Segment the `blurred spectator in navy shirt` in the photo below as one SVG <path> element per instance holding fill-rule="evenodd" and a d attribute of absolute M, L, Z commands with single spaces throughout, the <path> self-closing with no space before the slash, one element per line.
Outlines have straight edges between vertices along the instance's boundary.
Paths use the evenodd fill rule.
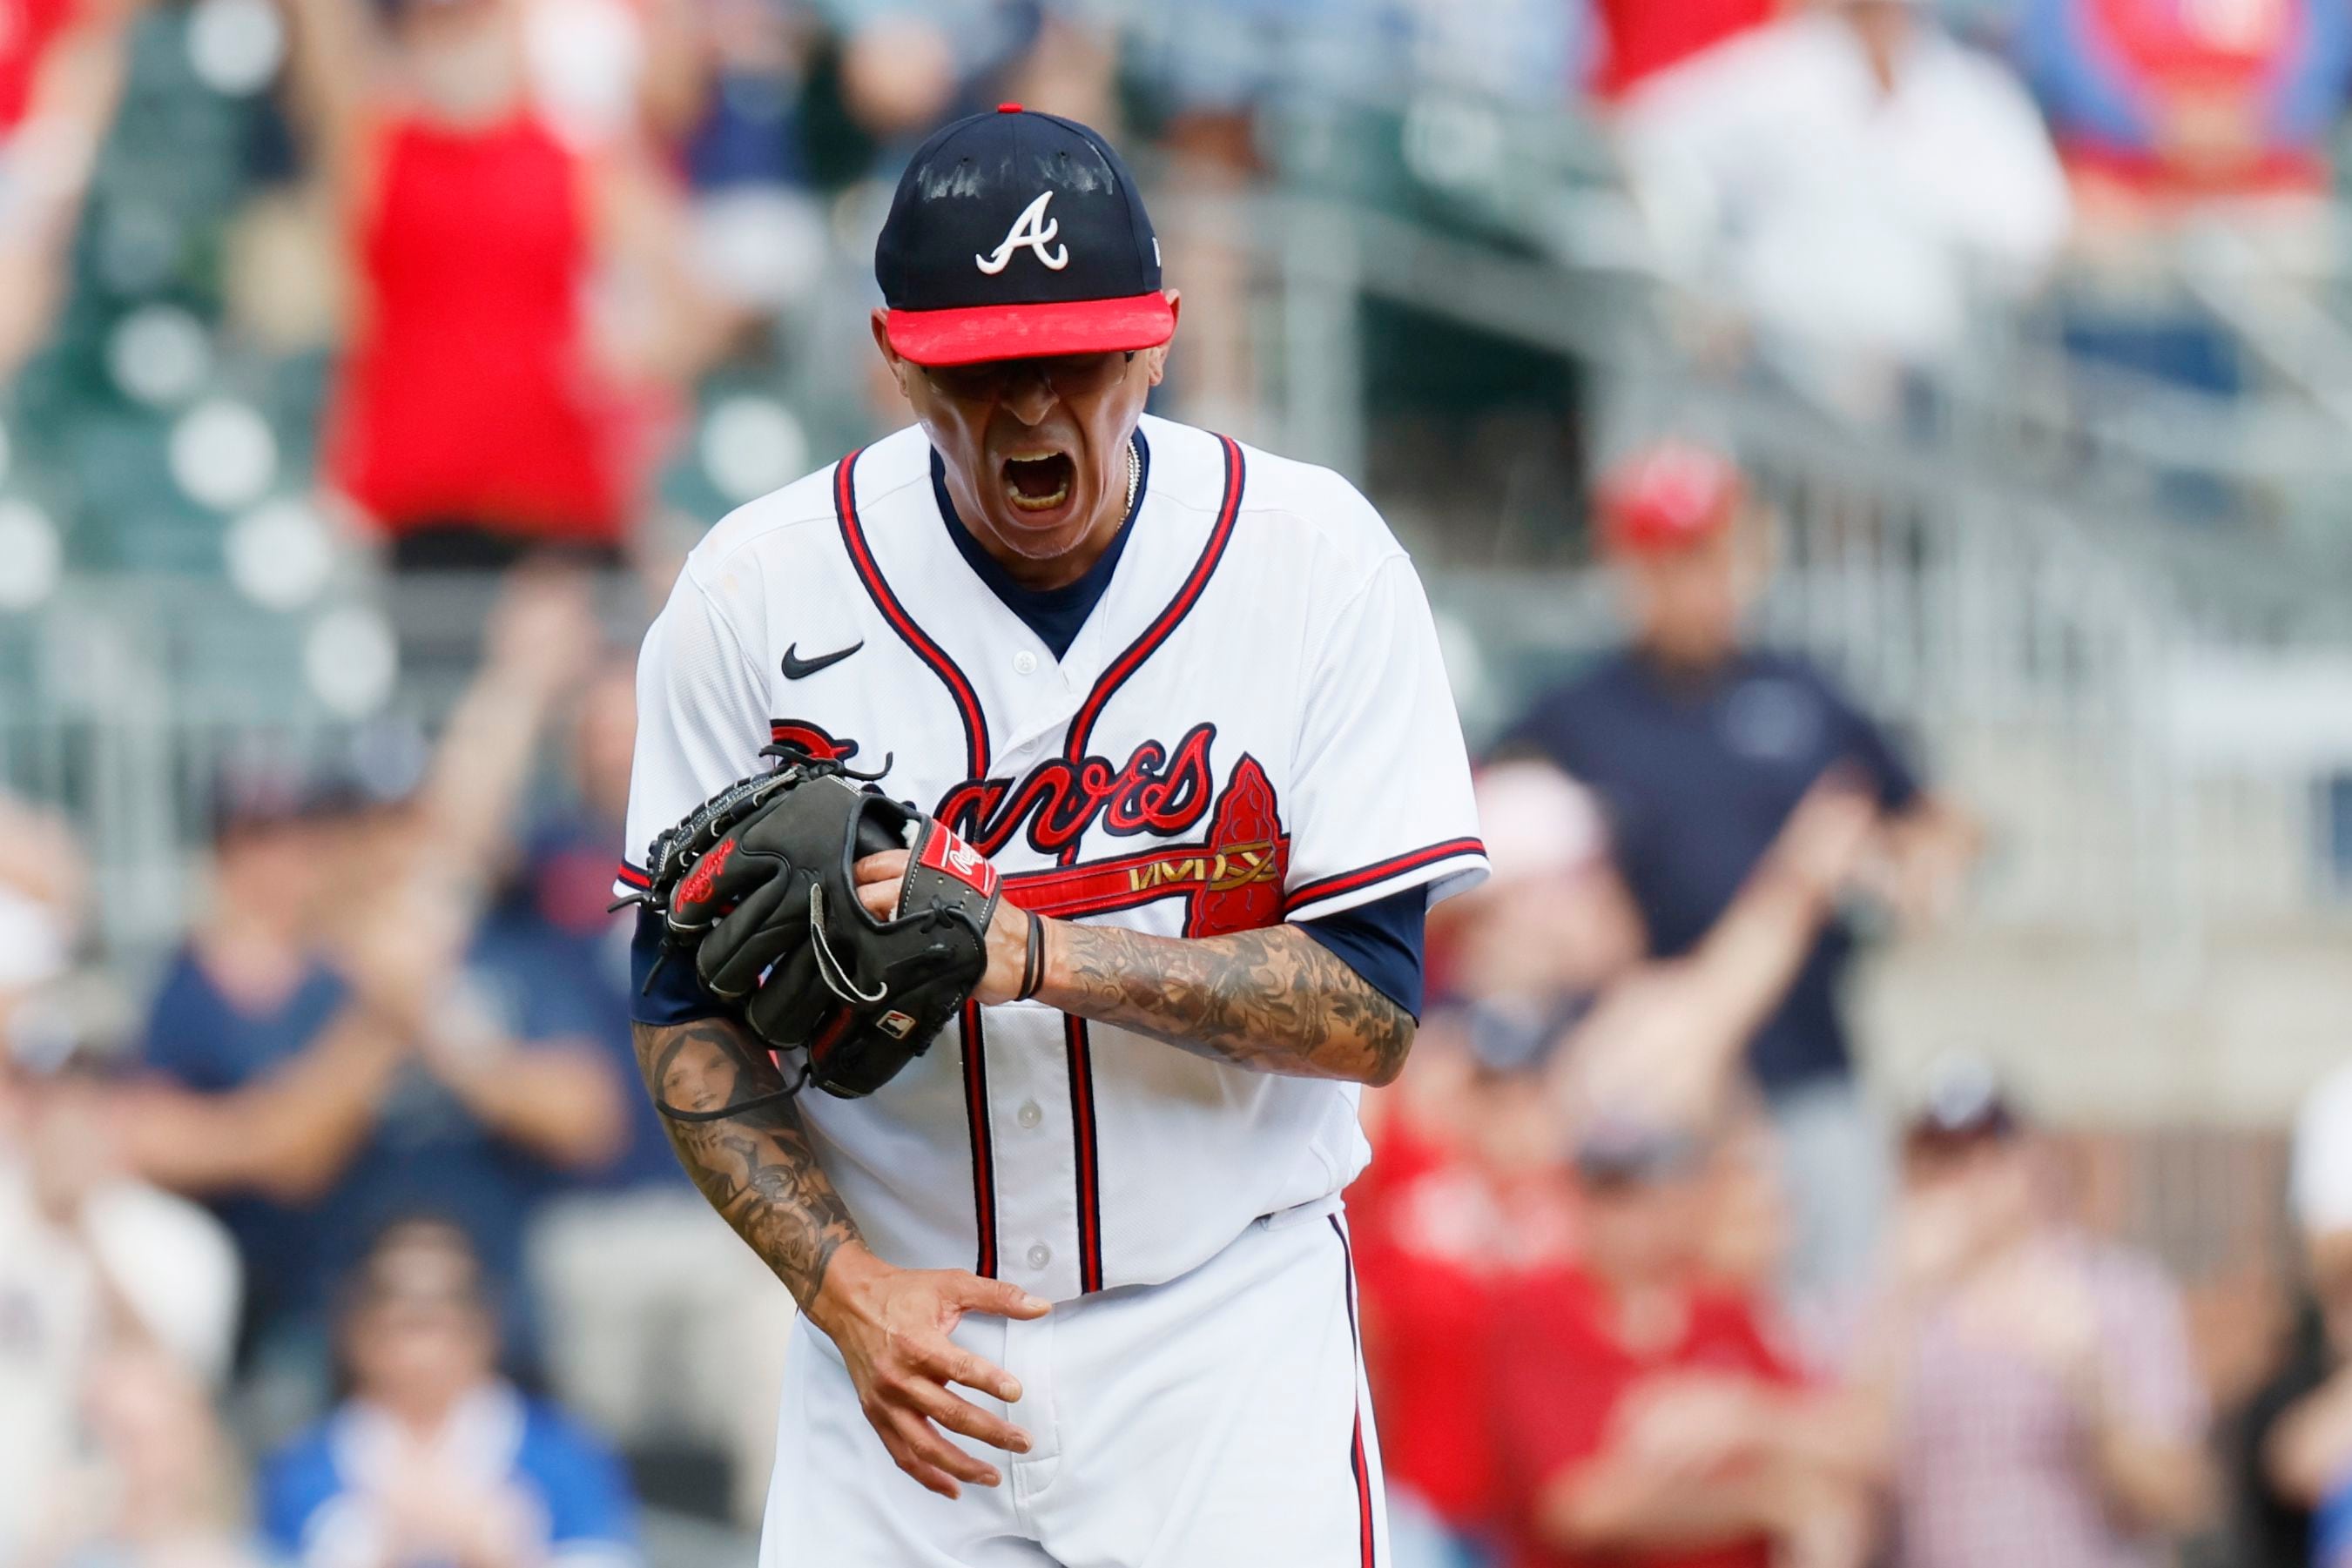
<path fill-rule="evenodd" d="M 499 1376 L 498 1314 L 483 1269 L 459 1228 L 437 1221 L 411 1219 L 390 1227 L 372 1245 L 350 1281 L 338 1316 L 338 1349 L 352 1394 L 327 1418 L 271 1458 L 261 1477 L 259 1513 L 274 1547 L 303 1568 L 617 1568 L 638 1562 L 635 1500 L 623 1468 L 597 1438 L 552 1407 L 526 1398 Z"/>
<path fill-rule="evenodd" d="M 152 1009 L 139 1056 L 152 1078 L 126 1091 L 124 1129 L 135 1163 L 155 1180 L 209 1201 L 235 1237 L 247 1273 L 246 1353 L 323 1311 L 326 1287 L 319 1270 L 320 1205 L 346 1174 L 402 1061 L 402 1044 L 361 998 L 403 984 L 401 958 L 393 944 L 362 949 L 365 977 L 329 967 L 316 938 L 334 883 L 331 848 L 353 801 L 340 784 L 258 771 L 222 781 L 207 911 L 169 967 Z"/>
<path fill-rule="evenodd" d="M 1641 454 L 1611 473 L 1600 498 L 1601 532 L 1633 625 L 1633 644 L 1536 705 L 1505 743 L 1541 754 L 1602 798 L 1622 874 L 1645 923 L 1652 954 L 1666 958 L 1692 952 L 1730 906 L 1807 792 L 1832 769 L 1846 769 L 1877 798 L 1884 814 L 1878 863 L 1864 870 L 1907 911 L 1927 915 L 1947 899 L 1974 848 L 1975 831 L 1959 813 L 1930 798 L 1886 735 L 1822 674 L 1800 659 L 1745 643 L 1745 612 L 1764 584 L 1763 535 L 1737 470 L 1719 455 L 1674 444 Z M 1838 991 L 1854 941 L 1843 921 L 1824 925 L 1783 999 L 1753 1035 L 1747 1060 L 1780 1124 L 1798 1232 L 1793 1283 L 1814 1290 L 1853 1280 L 1867 1262 L 1887 1181 L 1882 1137 L 1859 1100 Z"/>
<path fill-rule="evenodd" d="M 2159 216 L 2186 204 L 2218 198 L 2294 197 L 2314 213 L 2329 183 L 2329 142 L 2352 88 L 2352 13 L 2338 0 L 2254 0 L 2218 5 L 2194 0 L 2027 0 L 2018 27 L 2017 55 L 2047 113 L 2089 220 Z"/>
<path fill-rule="evenodd" d="M 152 1079 L 125 1106 L 134 1162 L 157 1181 L 215 1200 L 247 1249 L 261 1350 L 283 1350 L 287 1373 L 313 1378 L 320 1364 L 327 1281 L 345 1271 L 368 1236 L 398 1214 L 430 1208 L 461 1222 L 502 1292 L 518 1346 L 530 1349 L 521 1255 L 528 1212 L 562 1172 L 598 1168 L 620 1149 L 628 1087 L 616 1065 L 578 1032 L 588 1027 L 565 988 L 531 981 L 528 954 L 478 929 L 475 913 L 550 714 L 594 650 L 594 624 L 584 597 L 568 579 L 525 576 L 511 583 L 490 624 L 488 657 L 423 770 L 393 760 L 351 768 L 323 783 L 290 783 L 268 770 L 232 789 L 219 843 L 214 902 L 159 993 L 143 1051 Z"/>

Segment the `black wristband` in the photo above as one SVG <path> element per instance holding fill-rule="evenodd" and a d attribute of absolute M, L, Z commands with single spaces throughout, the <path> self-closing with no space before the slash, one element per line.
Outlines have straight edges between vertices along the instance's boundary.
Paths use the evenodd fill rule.
<path fill-rule="evenodd" d="M 1033 998 L 1043 984 L 1045 967 L 1044 920 L 1035 912 L 1027 912 L 1028 925 L 1027 950 L 1022 984 L 1014 1000 L 1024 1001 Z"/>

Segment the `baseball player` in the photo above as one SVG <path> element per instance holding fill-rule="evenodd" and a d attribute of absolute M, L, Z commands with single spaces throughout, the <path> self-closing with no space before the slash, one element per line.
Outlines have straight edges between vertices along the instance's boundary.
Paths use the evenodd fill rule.
<path fill-rule="evenodd" d="M 695 549 L 644 645 L 625 892 L 656 889 L 639 932 L 638 1056 L 689 1173 L 797 1299 L 762 1564 L 1105 1568 L 1365 1568 L 1387 1561 L 1378 1456 L 1362 1381 L 1341 1191 L 1366 1162 L 1357 1095 L 1397 1074 L 1414 1035 L 1425 909 L 1485 875 L 1462 740 L 1421 583 L 1375 510 L 1339 476 L 1142 413 L 1163 373 L 1179 312 L 1139 190 L 1114 150 L 1086 126 L 1012 105 L 946 127 L 913 154 L 878 242 L 874 338 L 916 423 L 730 516 Z M 928 1050 L 919 1006 L 862 1013 L 866 1040 L 908 1046 L 878 1073 L 840 1066 L 837 1027 L 780 1024 L 820 977 L 837 998 L 875 999 L 847 944 L 907 936 L 892 965 L 936 958 L 970 931 L 971 969 Z M 684 880 L 673 822 L 760 768 L 764 747 L 850 814 L 835 898 L 824 860 L 748 828 L 709 848 Z M 878 852 L 860 835 L 879 795 L 836 787 L 863 777 L 914 808 Z M 667 961 L 697 897 L 719 918 L 695 963 Z"/>

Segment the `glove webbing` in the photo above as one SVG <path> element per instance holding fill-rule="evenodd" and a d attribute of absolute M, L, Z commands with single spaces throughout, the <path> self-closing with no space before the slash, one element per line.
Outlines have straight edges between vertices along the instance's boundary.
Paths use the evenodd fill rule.
<path fill-rule="evenodd" d="M 758 756 L 778 759 L 779 766 L 767 774 L 746 777 L 697 810 L 687 821 L 658 836 L 648 856 L 653 880 L 646 888 L 622 897 L 608 906 L 607 914 L 634 906 L 646 906 L 666 916 L 668 894 L 707 848 L 672 866 L 668 858 L 717 819 L 724 821 L 713 841 L 775 789 L 835 773 L 868 783 L 878 781 L 891 768 L 896 753 L 886 754 L 880 768 L 869 773 L 847 766 L 857 747 L 851 741 L 838 756 L 822 758 L 783 742 L 763 747 Z M 811 1075 L 804 1058 L 792 1081 L 780 1089 L 712 1111 L 691 1111 L 669 1103 L 655 1087 L 650 1097 L 658 1113 L 671 1120 L 694 1125 L 730 1119 L 791 1101 L 805 1088 Z M 685 947 L 665 924 L 663 941 L 639 993 L 648 995 L 674 954 Z M 832 955 L 820 945 L 820 969 L 824 968 Z M 813 906 L 822 889 L 812 889 Z"/>

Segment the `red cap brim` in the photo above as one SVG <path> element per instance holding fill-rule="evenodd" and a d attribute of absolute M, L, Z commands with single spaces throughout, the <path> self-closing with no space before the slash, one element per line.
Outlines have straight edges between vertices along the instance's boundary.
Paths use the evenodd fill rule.
<path fill-rule="evenodd" d="M 1157 291 L 1123 298 L 1076 302 L 1020 304 L 923 311 L 891 309 L 887 316 L 887 335 L 894 350 L 920 365 L 948 367 L 1006 360 L 1143 350 L 1168 342 L 1174 333 L 1175 315 L 1167 298 Z"/>

